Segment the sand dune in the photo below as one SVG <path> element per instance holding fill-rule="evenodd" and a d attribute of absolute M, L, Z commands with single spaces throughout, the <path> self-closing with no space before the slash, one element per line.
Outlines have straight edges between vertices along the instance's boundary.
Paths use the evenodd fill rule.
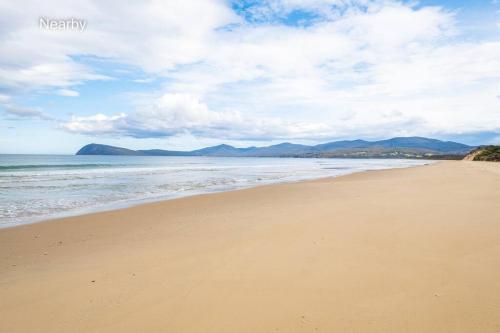
<path fill-rule="evenodd" d="M 406 169 L 368 172 L 331 179 L 267 186 L 238 191 L 198 196 L 0 230 L 0 332 L 440 332 L 500 332 L 500 164 L 456 161 Z"/>

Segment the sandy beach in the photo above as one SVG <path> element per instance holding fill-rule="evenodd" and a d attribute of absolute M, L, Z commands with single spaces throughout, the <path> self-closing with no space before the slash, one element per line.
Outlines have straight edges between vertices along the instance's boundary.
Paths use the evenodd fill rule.
<path fill-rule="evenodd" d="M 420 167 L 366 172 L 328 179 L 266 186 L 229 192 L 196 196 L 0 230 L 0 332 L 387 332 L 500 332 L 500 163 L 449 161 Z"/>

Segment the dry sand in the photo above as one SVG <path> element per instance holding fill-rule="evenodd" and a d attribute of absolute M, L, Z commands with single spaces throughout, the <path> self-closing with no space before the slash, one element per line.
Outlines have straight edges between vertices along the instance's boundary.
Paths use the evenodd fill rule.
<path fill-rule="evenodd" d="M 396 170 L 368 172 L 331 179 L 267 186 L 244 190 L 199 196 L 0 230 L 0 332 L 361 332 L 500 332 L 500 165 L 480 162 L 442 162 L 434 165 Z"/>

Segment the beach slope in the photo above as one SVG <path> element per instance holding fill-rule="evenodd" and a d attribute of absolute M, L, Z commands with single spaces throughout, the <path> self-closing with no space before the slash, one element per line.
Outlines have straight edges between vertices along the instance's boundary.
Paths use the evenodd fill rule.
<path fill-rule="evenodd" d="M 414 168 L 367 172 L 321 180 L 258 187 L 250 189 L 185 198 L 0 230 L 0 332 L 367 332 L 500 332 L 500 163 L 452 161 Z"/>

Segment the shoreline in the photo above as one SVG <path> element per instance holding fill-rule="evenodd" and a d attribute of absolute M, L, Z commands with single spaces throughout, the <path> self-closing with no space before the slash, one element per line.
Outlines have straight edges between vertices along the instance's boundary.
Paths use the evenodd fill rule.
<path fill-rule="evenodd" d="M 497 332 L 500 328 L 500 319 L 496 313 L 500 304 L 500 269 L 496 264 L 500 258 L 500 210 L 500 163 L 446 161 L 428 165 L 358 173 L 291 183 L 272 184 L 226 192 L 211 193 L 145 204 L 123 209 L 89 214 L 0 229 L 0 311 L 3 315 L 0 331 L 111 332 L 163 331 L 174 332 L 319 332 L 346 331 L 393 332 Z"/>
<path fill-rule="evenodd" d="M 441 162 L 434 160 L 425 160 L 425 164 L 405 166 L 390 167 L 383 169 L 354 171 L 343 174 L 332 176 L 324 176 L 316 178 L 308 178 L 296 180 L 290 180 L 259 184 L 254 184 L 237 188 L 233 188 L 221 190 L 213 190 L 185 193 L 181 193 L 177 195 L 167 194 L 152 198 L 147 198 L 127 199 L 122 202 L 107 203 L 99 207 L 87 207 L 82 209 L 66 211 L 46 215 L 40 219 L 30 218 L 14 224 L 4 226 L 0 225 L 0 230 L 34 224 L 42 223 L 74 217 L 125 209 L 149 204 L 162 202 L 203 195 L 209 195 L 217 193 L 222 193 L 242 190 L 266 186 L 270 186 L 282 184 L 288 184 L 312 181 L 324 179 L 331 179 L 364 172 L 411 168 L 434 164 Z"/>

